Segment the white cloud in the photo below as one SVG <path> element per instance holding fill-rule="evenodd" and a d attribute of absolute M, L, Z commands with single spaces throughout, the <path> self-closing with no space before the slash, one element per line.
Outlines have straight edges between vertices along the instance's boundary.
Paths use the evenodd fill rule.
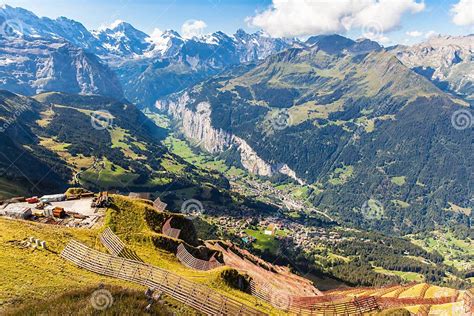
<path fill-rule="evenodd" d="M 474 0 L 460 0 L 457 4 L 453 5 L 451 9 L 451 13 L 453 14 L 453 18 L 452 19 L 453 23 L 457 25 L 464 26 L 474 25 Z"/>
<path fill-rule="evenodd" d="M 110 24 L 104 24 L 100 25 L 99 30 L 105 30 L 109 29 L 112 30 L 114 29 L 122 23 L 125 21 L 118 19 L 116 20 Z"/>
<path fill-rule="evenodd" d="M 182 25 L 181 30 L 182 36 L 185 38 L 191 38 L 195 36 L 199 36 L 203 35 L 203 32 L 207 25 L 204 21 L 200 20 L 188 20 Z"/>
<path fill-rule="evenodd" d="M 392 43 L 392 41 L 389 37 L 382 35 L 378 35 L 380 36 L 371 37 L 373 38 L 367 37 L 368 38 L 381 44 L 387 45 Z"/>
<path fill-rule="evenodd" d="M 432 30 L 430 31 L 425 34 L 425 38 L 429 39 L 429 38 L 439 35 L 439 33 L 435 31 Z"/>
<path fill-rule="evenodd" d="M 419 0 L 273 0 L 272 6 L 267 10 L 246 19 L 250 25 L 262 28 L 272 36 L 277 37 L 283 37 L 304 36 L 325 33 L 343 32 L 353 29 L 361 29 L 364 34 L 380 34 L 393 30 L 399 26 L 402 16 L 407 13 L 416 13 L 424 10 L 425 6 L 424 2 L 416 2 Z"/>
<path fill-rule="evenodd" d="M 423 35 L 423 33 L 419 31 L 408 31 L 410 32 L 406 32 L 406 36 L 407 35 L 411 37 L 419 37 Z"/>
<path fill-rule="evenodd" d="M 161 41 L 162 39 L 162 37 L 161 37 L 163 33 L 164 32 L 157 28 L 155 28 L 149 37 L 149 39 L 150 41 L 155 43 Z"/>

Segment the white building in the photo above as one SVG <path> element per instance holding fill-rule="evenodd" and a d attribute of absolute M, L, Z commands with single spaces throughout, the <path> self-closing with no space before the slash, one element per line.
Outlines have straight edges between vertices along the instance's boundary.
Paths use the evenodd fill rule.
<path fill-rule="evenodd" d="M 32 216 L 32 212 L 31 208 L 23 206 L 9 205 L 3 209 L 0 209 L 0 215 L 8 216 L 9 217 L 19 219 L 26 219 Z"/>

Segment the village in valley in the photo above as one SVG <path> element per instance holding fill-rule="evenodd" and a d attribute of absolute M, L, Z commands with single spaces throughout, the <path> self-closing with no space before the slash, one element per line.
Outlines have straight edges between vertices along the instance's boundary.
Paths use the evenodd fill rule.
<path fill-rule="evenodd" d="M 30 220 L 42 223 L 72 227 L 92 228 L 101 224 L 105 213 L 105 209 L 109 204 L 109 192 L 96 193 L 81 189 L 70 189 L 63 193 L 53 194 L 36 197 L 16 197 L 0 201 L 0 215 L 11 218 Z M 342 239 L 339 233 L 320 227 L 306 226 L 288 218 L 280 217 L 265 217 L 261 216 L 253 217 L 209 216 L 202 214 L 204 219 L 210 223 L 215 224 L 224 235 L 232 234 L 240 239 L 243 245 L 249 245 L 258 241 L 258 236 L 264 236 L 268 239 L 286 240 L 290 239 L 295 247 L 303 249 L 315 248 L 320 243 L 335 243 Z M 128 197 L 148 200 L 151 199 L 151 193 L 127 193 Z M 158 200 L 154 202 L 159 201 L 158 209 L 162 211 L 166 208 L 166 204 Z"/>
<path fill-rule="evenodd" d="M 289 244 L 295 249 L 306 252 L 325 245 L 333 245 L 346 239 L 337 228 L 308 226 L 286 215 L 289 211 L 298 214 L 305 210 L 304 202 L 296 198 L 286 191 L 273 187 L 269 182 L 252 179 L 241 179 L 233 178 L 232 183 L 232 189 L 236 192 L 265 197 L 265 201 L 287 212 L 278 212 L 271 216 L 258 215 L 253 216 L 250 209 L 240 215 L 225 215 L 210 208 L 205 210 L 199 215 L 201 219 L 216 227 L 218 235 L 228 237 L 243 247 L 270 251 L 275 253 L 279 244 Z M 16 197 L 0 201 L 0 215 L 11 218 L 31 220 L 37 222 L 48 224 L 82 228 L 96 228 L 102 225 L 106 208 L 109 204 L 109 192 L 94 193 L 84 189 L 70 188 L 64 193 L 46 195 L 38 197 Z M 131 192 L 122 194 L 129 197 L 146 200 L 151 200 L 153 195 L 149 192 Z M 160 211 L 164 211 L 167 205 L 158 198 L 155 201 L 155 208 Z M 326 214 L 322 214 L 326 218 L 330 218 Z"/>
<path fill-rule="evenodd" d="M 254 243 L 258 243 L 258 238 L 262 237 L 266 239 L 273 239 L 283 241 L 291 241 L 294 247 L 300 249 L 312 249 L 323 244 L 334 244 L 347 239 L 346 237 L 342 237 L 336 230 L 322 227 L 306 226 L 289 219 L 275 217 L 239 218 L 224 216 L 220 216 L 216 218 L 206 217 L 209 222 L 215 224 L 223 232 L 231 232 L 241 239 L 242 243 L 248 245 Z"/>

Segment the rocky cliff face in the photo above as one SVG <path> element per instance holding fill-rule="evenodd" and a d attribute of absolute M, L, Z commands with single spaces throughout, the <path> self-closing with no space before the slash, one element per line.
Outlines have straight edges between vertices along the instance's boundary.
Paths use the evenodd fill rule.
<path fill-rule="evenodd" d="M 426 77 L 445 90 L 464 96 L 468 99 L 474 100 L 474 86 L 472 83 L 474 80 L 474 35 L 466 36 L 439 36 L 433 37 L 422 43 L 408 47 L 404 46 L 398 46 L 391 49 L 400 61 L 420 74 Z"/>
<path fill-rule="evenodd" d="M 173 100 L 165 101 L 157 101 L 156 106 L 159 110 L 165 112 L 181 123 L 181 130 L 187 138 L 188 138 L 210 153 L 218 153 L 223 151 L 230 147 L 232 142 L 232 136 L 224 131 L 213 128 L 211 124 L 209 103 L 199 103 L 196 113 L 186 107 L 186 105 L 189 101 L 189 95 L 186 93 Z"/>
<path fill-rule="evenodd" d="M 210 153 L 217 154 L 233 147 L 237 149 L 240 155 L 241 162 L 245 169 L 252 173 L 257 175 L 270 177 L 276 173 L 284 174 L 302 184 L 304 183 L 288 165 L 284 164 L 271 164 L 262 159 L 248 143 L 244 139 L 223 130 L 214 128 L 211 122 L 211 108 L 209 103 L 205 102 L 198 103 L 195 112 L 185 106 L 191 102 L 188 92 L 176 97 L 165 100 L 156 101 L 156 108 L 161 111 L 169 115 L 181 124 L 181 130 L 186 137 Z"/>
<path fill-rule="evenodd" d="M 100 95 L 123 99 L 123 92 L 119 81 L 114 73 L 94 55 L 86 52 L 82 49 L 74 46 L 65 40 L 55 40 L 37 39 L 24 37 L 15 39 L 5 39 L 0 37 L 0 88 L 25 95 L 33 95 L 39 93 L 51 91 L 59 91 L 71 94 Z"/>

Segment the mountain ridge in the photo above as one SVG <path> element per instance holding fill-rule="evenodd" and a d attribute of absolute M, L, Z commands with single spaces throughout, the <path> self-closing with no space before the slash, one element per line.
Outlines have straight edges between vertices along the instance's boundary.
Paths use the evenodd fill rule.
<path fill-rule="evenodd" d="M 427 79 L 408 68 L 389 51 L 376 49 L 372 52 L 352 53 L 345 48 L 329 52 L 316 45 L 306 49 L 291 49 L 273 55 L 249 70 L 234 74 L 230 70 L 190 89 L 157 103 L 158 109 L 182 121 L 186 134 L 205 147 L 208 141 L 222 142 L 216 136 L 226 133 L 242 139 L 255 154 L 240 156 L 241 162 L 252 156 L 255 164 L 241 163 L 252 173 L 254 167 L 269 164 L 286 164 L 293 175 L 318 187 L 312 197 L 314 205 L 359 227 L 369 227 L 386 231 L 400 230 L 407 232 L 442 222 L 447 218 L 453 220 L 457 216 L 440 210 L 449 207 L 448 202 L 467 206 L 471 180 L 461 175 L 472 173 L 472 164 L 468 163 L 469 149 L 469 129 L 460 132 L 451 125 L 451 117 L 456 110 L 468 109 L 468 104 L 440 90 Z M 371 214 L 361 206 L 369 199 L 378 199 L 384 206 L 381 214 Z M 445 155 L 462 162 L 452 174 L 446 173 Z M 437 172 L 437 179 L 433 179 L 425 169 L 425 164 Z M 198 119 L 204 107 L 208 108 L 208 120 Z M 197 121 L 209 123 L 208 128 L 193 126 Z M 412 161 L 409 154 L 416 152 L 420 153 L 419 160 Z M 455 149 L 443 154 L 444 143 Z M 219 132 L 207 135 L 201 134 L 212 129 Z M 464 183 L 460 188 L 454 189 L 452 183 Z M 422 202 L 416 199 L 422 196 L 431 196 Z M 428 213 L 426 220 L 420 220 L 419 215 Z"/>
<path fill-rule="evenodd" d="M 403 63 L 425 77 L 429 79 L 442 89 L 461 96 L 470 101 L 474 100 L 474 88 L 473 84 L 474 80 L 474 62 L 474 34 L 464 36 L 434 36 L 423 42 L 412 46 L 395 46 L 390 49 Z"/>
<path fill-rule="evenodd" d="M 126 98 L 141 107 L 153 107 L 155 101 L 165 96 L 196 84 L 231 67 L 235 67 L 247 63 L 257 63 L 274 54 L 289 49 L 316 46 L 331 53 L 349 50 L 355 55 L 383 49 L 378 43 L 367 39 L 354 40 L 335 34 L 312 36 L 304 42 L 297 39 L 272 38 L 261 31 L 250 34 L 241 29 L 230 35 L 220 32 L 184 39 L 177 31 L 169 30 L 149 35 L 122 21 L 95 31 L 89 31 L 79 22 L 63 17 L 55 19 L 40 17 L 25 9 L 3 6 L 0 10 L 0 22 L 5 29 L 0 34 L 12 41 L 21 40 L 21 36 L 55 42 L 65 40 L 89 53 L 94 54 L 116 74 Z M 453 37 L 433 37 L 422 43 L 407 47 L 399 46 L 386 48 L 407 66 L 426 77 L 442 89 L 470 101 L 473 97 L 473 78 L 469 76 L 472 71 L 472 35 Z M 81 93 L 89 94 L 122 95 L 116 88 L 113 92 L 93 87 Z M 29 66 L 20 62 L 8 72 Z M 25 94 L 25 88 L 13 90 Z M 64 90 L 68 93 L 75 93 L 78 91 Z M 99 86 L 102 80 L 94 80 Z M 15 85 L 3 85 L 8 89 Z M 60 86 L 56 86 L 56 90 L 62 91 Z M 443 60 L 443 66 L 436 60 Z M 461 43 L 462 48 L 453 44 Z M 0 66 L 8 61 L 0 61 Z M 3 81 L 10 79 L 5 75 Z"/>

